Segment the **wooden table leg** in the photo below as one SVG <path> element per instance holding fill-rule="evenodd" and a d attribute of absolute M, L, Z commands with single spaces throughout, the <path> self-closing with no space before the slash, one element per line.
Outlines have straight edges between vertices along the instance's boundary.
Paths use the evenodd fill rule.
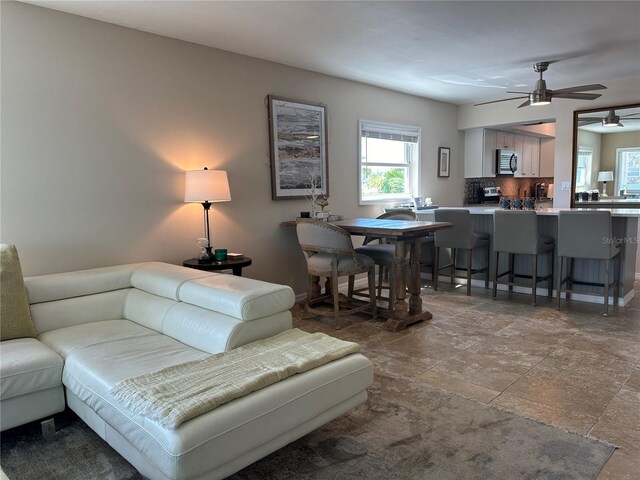
<path fill-rule="evenodd" d="M 411 294 L 408 307 L 405 300 L 406 292 L 406 286 L 405 281 L 407 273 L 406 264 L 406 249 L 404 241 L 396 243 L 396 256 L 394 264 L 396 281 L 396 300 L 392 317 L 386 321 L 385 328 L 390 331 L 396 332 L 401 330 L 414 323 L 432 318 L 432 314 L 422 309 L 422 300 L 420 296 L 421 291 L 420 278 L 420 267 L 421 245 L 420 238 L 416 238 L 412 242 L 410 250 L 410 256 L 411 276 L 409 284 L 410 294 Z M 402 246 L 398 247 L 401 242 Z M 401 254 L 402 258 L 398 258 Z"/>

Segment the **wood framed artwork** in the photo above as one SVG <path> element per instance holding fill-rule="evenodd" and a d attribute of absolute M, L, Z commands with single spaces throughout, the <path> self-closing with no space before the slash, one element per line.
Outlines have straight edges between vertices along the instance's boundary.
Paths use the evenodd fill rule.
<path fill-rule="evenodd" d="M 450 177 L 450 147 L 438 147 L 438 177 Z"/>
<path fill-rule="evenodd" d="M 316 195 L 329 195 L 327 146 L 326 109 L 324 105 L 305 102 L 269 95 L 268 99 L 272 192 L 273 200 L 288 199 L 301 199 Z"/>

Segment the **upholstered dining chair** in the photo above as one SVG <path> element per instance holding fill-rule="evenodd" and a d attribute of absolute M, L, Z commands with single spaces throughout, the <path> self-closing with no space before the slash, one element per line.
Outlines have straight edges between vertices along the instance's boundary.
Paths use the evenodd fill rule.
<path fill-rule="evenodd" d="M 392 304 L 395 293 L 395 282 L 393 268 L 395 253 L 395 245 L 386 239 L 373 237 L 364 237 L 363 246 L 354 249 L 358 253 L 363 254 L 373 259 L 378 267 L 377 297 L 382 300 L 386 300 L 389 304 L 389 308 L 393 308 Z M 387 212 L 375 218 L 379 219 L 416 221 L 417 217 L 412 210 L 396 210 Z M 422 245 L 421 266 L 423 260 L 431 262 L 432 254 L 430 255 L 428 251 L 433 249 L 434 237 L 426 237 L 422 239 Z M 387 297 L 382 297 L 382 289 L 387 289 L 389 293 Z M 385 274 L 388 276 L 388 287 L 383 286 Z"/>
<path fill-rule="evenodd" d="M 378 318 L 376 306 L 374 262 L 371 258 L 355 252 L 349 233 L 343 229 L 330 223 L 312 219 L 298 219 L 296 227 L 298 240 L 305 256 L 309 278 L 307 294 L 307 309 L 316 314 L 322 314 L 311 308 L 312 304 L 321 301 L 332 301 L 334 310 L 335 326 L 337 330 L 341 327 L 340 316 L 340 304 L 338 288 L 338 278 L 342 276 L 349 276 L 349 298 L 352 299 L 353 285 L 353 279 L 356 274 L 367 273 L 368 277 L 369 297 L 369 303 L 361 306 L 352 306 L 348 310 L 349 314 L 369 309 L 374 319 Z M 330 291 L 323 295 L 318 295 L 314 290 L 314 277 L 325 277 L 330 280 Z"/>

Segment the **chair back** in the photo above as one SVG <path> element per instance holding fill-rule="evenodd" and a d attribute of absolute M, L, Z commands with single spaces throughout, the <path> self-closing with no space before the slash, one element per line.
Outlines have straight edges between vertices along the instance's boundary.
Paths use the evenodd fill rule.
<path fill-rule="evenodd" d="M 468 249 L 473 248 L 474 241 L 471 220 L 471 216 L 469 210 L 463 209 L 435 209 L 434 214 L 435 222 L 450 222 L 454 227 L 441 230 L 435 231 L 435 247 Z"/>
<path fill-rule="evenodd" d="M 537 254 L 539 240 L 537 215 L 535 211 L 495 210 L 493 218 L 494 223 L 493 238 L 493 250 L 518 254 Z"/>
<path fill-rule="evenodd" d="M 608 259 L 613 257 L 618 250 L 613 239 L 611 215 L 610 211 L 595 211 L 560 211 L 558 217 L 558 240 L 557 245 L 558 255 L 577 258 Z"/>
<path fill-rule="evenodd" d="M 298 219 L 296 227 L 298 240 L 305 255 L 317 253 L 328 253 L 336 255 L 355 255 L 354 248 L 349 233 L 337 226 L 327 222 L 313 219 Z"/>
<path fill-rule="evenodd" d="M 398 220 L 413 221 L 417 220 L 417 215 L 413 211 L 409 210 L 394 210 L 392 211 L 386 212 L 376 217 L 376 219 L 387 219 Z M 366 236 L 363 242 L 363 246 L 375 240 L 379 240 L 381 244 L 382 243 L 389 243 L 382 241 L 386 239 L 381 239 L 377 237 Z"/>

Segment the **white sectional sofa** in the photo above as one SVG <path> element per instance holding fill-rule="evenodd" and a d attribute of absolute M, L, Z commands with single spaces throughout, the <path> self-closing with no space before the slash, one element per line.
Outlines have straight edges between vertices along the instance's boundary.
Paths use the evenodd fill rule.
<path fill-rule="evenodd" d="M 372 381 L 372 363 L 360 354 L 353 354 L 282 381 L 225 404 L 173 429 L 166 428 L 119 405 L 110 392 L 113 386 L 122 380 L 234 348 L 259 339 L 270 337 L 292 327 L 290 309 L 295 301 L 293 291 L 288 287 L 235 276 L 205 272 L 159 263 L 145 263 L 26 278 L 25 283 L 37 340 L 48 349 L 49 362 L 61 371 L 67 405 L 95 431 L 144 475 L 153 479 L 209 479 L 224 478 L 342 414 L 366 400 L 366 388 Z M 57 391 L 51 380 L 53 374 L 43 390 Z M 2 361 L 6 361 L 7 349 L 2 348 Z M 14 400 L 13 410 L 21 410 Z"/>

